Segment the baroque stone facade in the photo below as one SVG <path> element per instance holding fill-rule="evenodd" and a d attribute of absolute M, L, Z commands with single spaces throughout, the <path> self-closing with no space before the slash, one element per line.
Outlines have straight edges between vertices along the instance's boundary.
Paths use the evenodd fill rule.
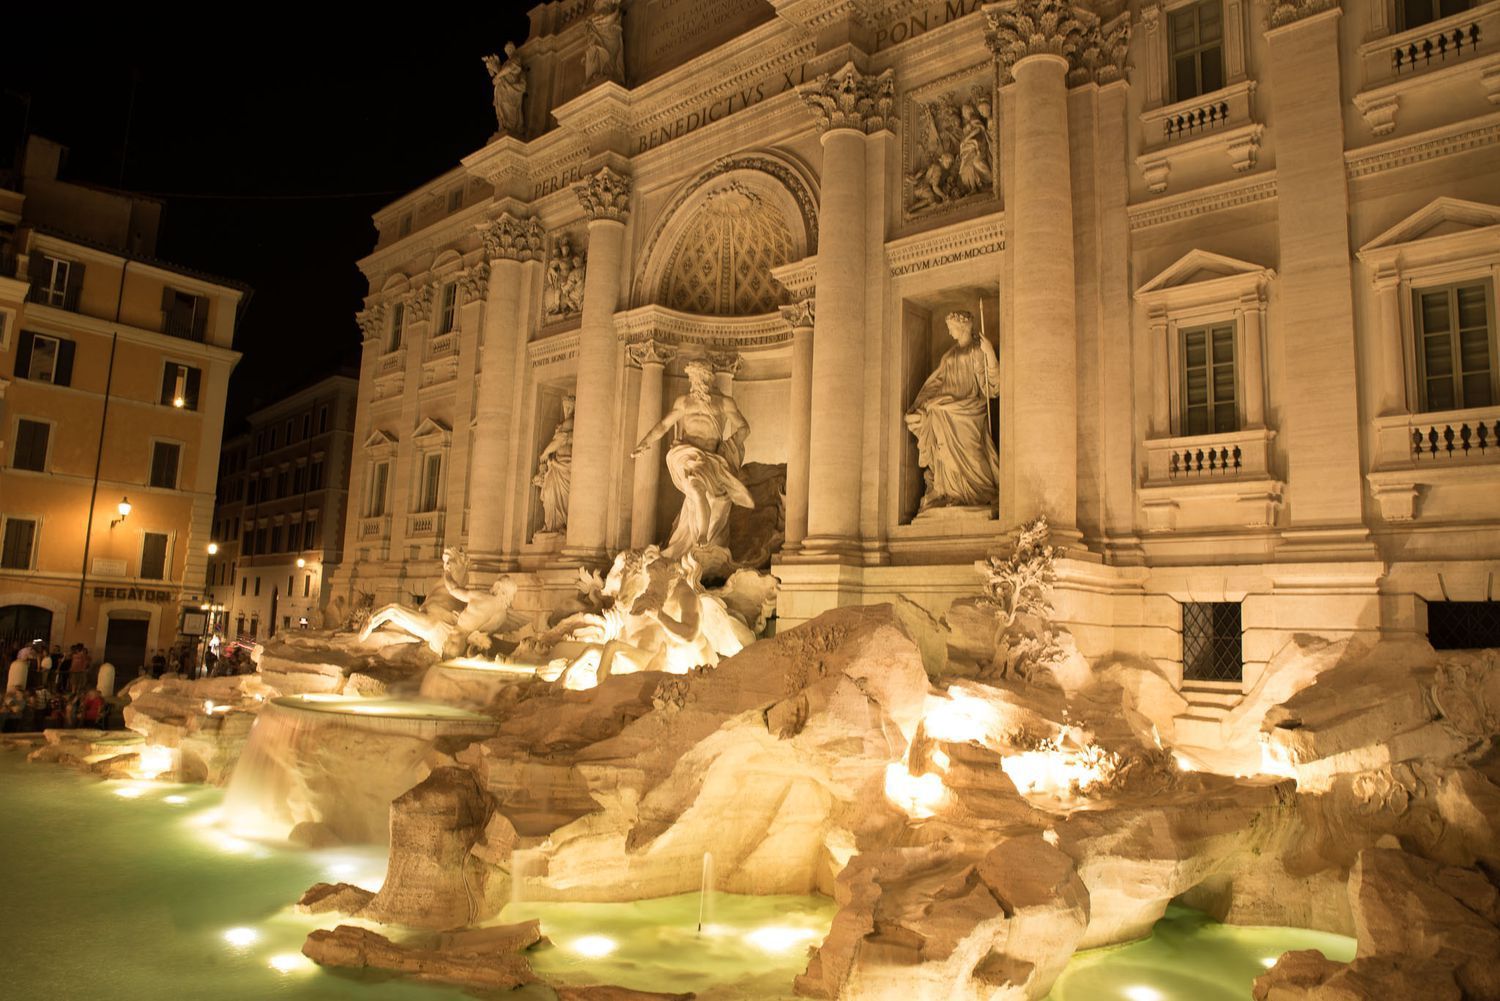
<path fill-rule="evenodd" d="M 742 461 L 784 475 L 784 525 L 770 568 L 781 581 L 781 623 L 803 622 L 830 606 L 907 598 L 938 614 L 981 587 L 975 563 L 1008 553 L 1017 528 L 1044 517 L 1056 555 L 1056 614 L 1087 659 L 1143 655 L 1181 677 L 1191 605 L 1237 606 L 1245 687 L 1294 633 L 1371 637 L 1425 632 L 1428 601 L 1490 601 L 1500 560 L 1500 363 L 1494 290 L 1500 279 L 1500 59 L 1486 45 L 1433 48 L 1431 38 L 1500 37 L 1500 2 L 1420 25 L 1394 0 L 1149 2 L 886 0 L 659 6 L 631 0 L 618 4 L 541 3 L 516 53 L 528 80 L 515 126 L 438 178 L 375 214 L 379 243 L 360 264 L 369 281 L 357 433 L 368 453 L 354 467 L 343 584 L 392 600 L 433 573 L 444 546 L 467 545 L 478 573 L 512 573 L 522 606 L 547 607 L 622 548 L 666 543 L 681 504 L 659 447 L 630 450 L 688 388 L 684 367 L 702 358 L 752 428 Z M 957 312 L 996 353 L 998 384 L 964 391 L 961 442 L 991 436 L 995 490 L 982 504 L 939 505 L 905 415 L 952 345 L 945 318 Z M 568 510 L 547 516 L 533 479 L 572 397 Z M 987 484 L 983 456 L 966 456 L 966 483 Z"/>

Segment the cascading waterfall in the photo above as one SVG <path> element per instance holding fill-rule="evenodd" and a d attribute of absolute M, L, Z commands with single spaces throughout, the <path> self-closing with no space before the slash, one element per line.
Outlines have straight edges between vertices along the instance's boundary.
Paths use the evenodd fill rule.
<path fill-rule="evenodd" d="M 698 923 L 697 929 L 700 935 L 706 923 L 711 923 L 713 915 L 714 869 L 713 857 L 711 853 L 705 852 L 703 857 L 701 878 Z"/>
<path fill-rule="evenodd" d="M 229 784 L 223 806 L 224 821 L 232 831 L 245 836 L 282 839 L 300 822 L 320 822 L 346 843 L 382 843 L 388 840 L 389 802 L 426 777 L 425 757 L 436 738 L 457 732 L 483 738 L 494 731 L 494 720 L 450 707 L 381 699 L 361 699 L 330 696 L 294 696 L 273 699 L 261 710 Z"/>
<path fill-rule="evenodd" d="M 524 902 L 523 882 L 527 872 L 532 866 L 539 853 L 534 849 L 516 849 L 512 851 L 511 864 L 510 904 L 514 906 Z"/>

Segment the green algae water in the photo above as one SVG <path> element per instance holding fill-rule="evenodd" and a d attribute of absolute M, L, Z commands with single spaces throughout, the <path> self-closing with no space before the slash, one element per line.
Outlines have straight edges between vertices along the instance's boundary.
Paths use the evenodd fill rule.
<path fill-rule="evenodd" d="M 1137 942 L 1077 953 L 1054 986 L 1047 1001 L 1250 1001 L 1252 983 L 1286 951 L 1316 949 L 1329 959 L 1346 962 L 1354 959 L 1355 939 L 1311 930 L 1281 927 L 1237 927 L 1216 923 L 1200 912 L 1173 905 L 1147 938 Z"/>
<path fill-rule="evenodd" d="M 377 975 L 324 971 L 299 954 L 308 931 L 340 922 L 335 916 L 298 916 L 289 906 L 315 881 L 347 881 L 375 890 L 384 878 L 383 849 L 287 850 L 235 837 L 219 828 L 220 789 L 146 782 L 101 782 L 57 766 L 27 764 L 20 752 L 0 751 L 0 844 L 4 848 L 6 931 L 0 938 L 0 996 L 18 1001 L 199 1001 L 302 1001 L 455 1001 L 476 995 Z M 549 942 L 528 954 L 539 977 L 572 984 L 612 984 L 646 990 L 696 993 L 704 1001 L 776 1001 L 793 998 L 792 981 L 829 928 L 834 905 L 823 897 L 716 897 L 700 934 L 698 894 L 621 904 L 513 903 L 500 915 L 503 922 L 539 917 Z M 1281 952 L 1315 947 L 1334 960 L 1353 958 L 1353 939 L 1296 929 L 1223 927 L 1192 911 L 1173 907 L 1145 941 L 1082 953 L 1072 959 L 1049 1001 L 1247 1001 L 1251 982 Z M 555 993 L 540 985 L 504 995 L 510 1001 L 553 1001 Z"/>

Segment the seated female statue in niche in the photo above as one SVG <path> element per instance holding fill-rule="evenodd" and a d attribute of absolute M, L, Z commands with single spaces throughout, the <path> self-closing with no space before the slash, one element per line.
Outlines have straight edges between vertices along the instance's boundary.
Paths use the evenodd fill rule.
<path fill-rule="evenodd" d="M 532 482 L 538 489 L 543 518 L 542 533 L 561 533 L 566 527 L 571 480 L 571 465 L 575 396 L 569 395 L 562 400 L 562 416 L 550 441 L 540 453 L 537 470 Z"/>
<path fill-rule="evenodd" d="M 919 508 L 919 516 L 935 509 L 962 507 L 996 510 L 998 494 L 998 455 L 990 430 L 989 400 L 998 396 L 999 373 L 995 348 L 984 338 L 975 334 L 973 313 L 955 310 L 945 317 L 948 331 L 956 343 L 945 352 L 935 371 L 926 380 L 904 418 L 917 440 L 919 465 L 923 468 L 924 489 Z"/>

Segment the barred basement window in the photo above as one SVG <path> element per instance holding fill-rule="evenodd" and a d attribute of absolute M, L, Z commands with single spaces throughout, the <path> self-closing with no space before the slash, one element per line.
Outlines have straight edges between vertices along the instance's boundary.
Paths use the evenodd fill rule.
<path fill-rule="evenodd" d="M 1241 607 L 1238 602 L 1184 602 L 1182 606 L 1183 676 L 1185 681 L 1208 681 L 1237 682 L 1242 680 L 1242 630 Z"/>
<path fill-rule="evenodd" d="M 1500 647 L 1500 601 L 1428 601 L 1427 605 L 1428 617 L 1428 640 L 1435 649 L 1476 649 Z"/>

